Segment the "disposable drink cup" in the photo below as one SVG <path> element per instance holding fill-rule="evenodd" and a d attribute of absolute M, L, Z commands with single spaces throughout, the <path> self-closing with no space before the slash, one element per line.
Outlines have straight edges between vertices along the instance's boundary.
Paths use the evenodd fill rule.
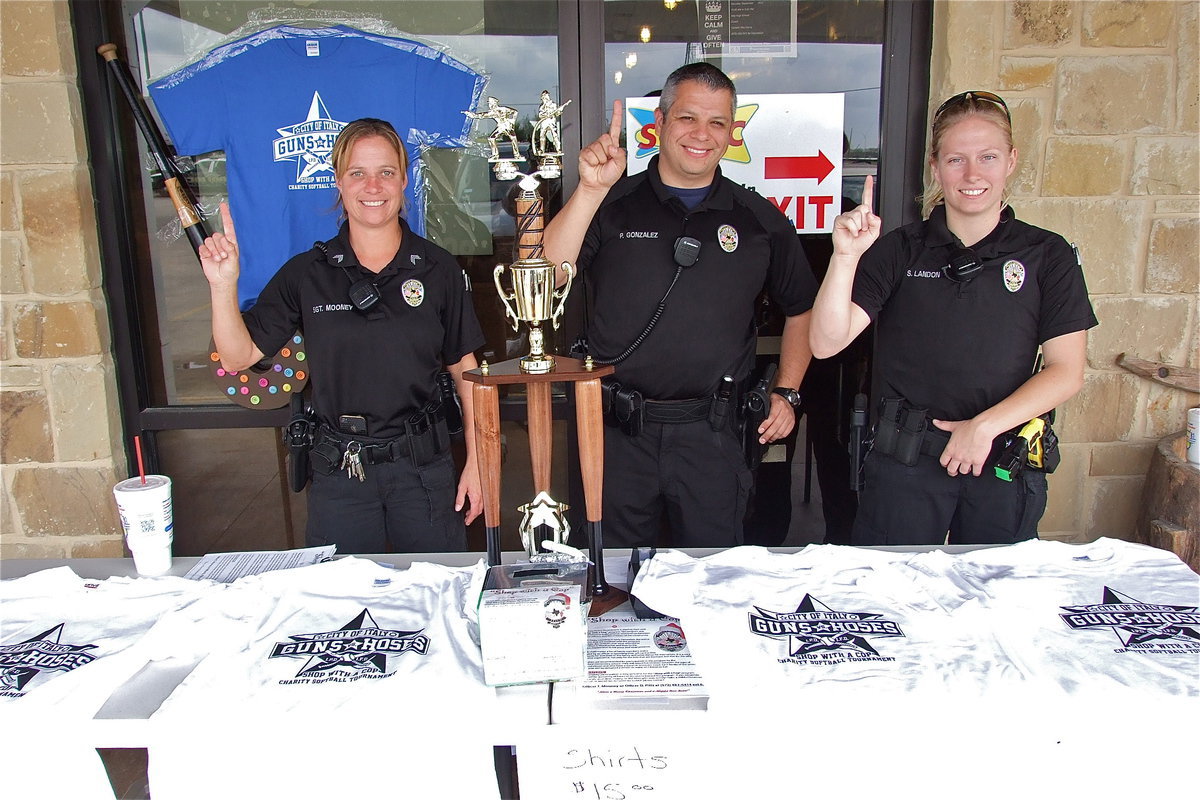
<path fill-rule="evenodd" d="M 158 576 L 169 572 L 172 563 L 173 521 L 170 478 L 162 475 L 146 475 L 144 484 L 139 476 L 119 482 L 113 490 L 128 548 L 132 554 L 138 574 L 144 576 Z"/>
<path fill-rule="evenodd" d="M 1187 445 L 1187 460 L 1194 464 L 1200 464 L 1200 430 L 1200 408 L 1190 408 L 1187 413 L 1186 437 Z"/>

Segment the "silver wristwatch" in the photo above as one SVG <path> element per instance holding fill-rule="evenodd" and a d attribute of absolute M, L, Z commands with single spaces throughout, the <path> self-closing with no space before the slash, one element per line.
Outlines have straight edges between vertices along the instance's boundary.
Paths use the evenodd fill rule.
<path fill-rule="evenodd" d="M 799 407 L 801 402 L 801 396 L 798 390 L 784 387 L 776 387 L 772 389 L 772 393 L 783 397 L 794 409 Z"/>

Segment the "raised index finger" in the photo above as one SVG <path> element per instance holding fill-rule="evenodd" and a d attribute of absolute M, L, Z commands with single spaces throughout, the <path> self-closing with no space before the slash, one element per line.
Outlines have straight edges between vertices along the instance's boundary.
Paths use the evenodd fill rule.
<path fill-rule="evenodd" d="M 236 242 L 236 234 L 232 217 L 228 202 L 222 202 L 220 205 L 220 214 L 225 235 Z"/>
<path fill-rule="evenodd" d="M 868 175 L 865 180 L 861 204 L 868 208 L 868 210 L 872 210 L 874 176 Z"/>
<path fill-rule="evenodd" d="M 610 123 L 609 134 L 615 143 L 619 141 L 619 137 L 621 130 L 623 121 L 621 100 L 614 100 L 612 117 Z"/>

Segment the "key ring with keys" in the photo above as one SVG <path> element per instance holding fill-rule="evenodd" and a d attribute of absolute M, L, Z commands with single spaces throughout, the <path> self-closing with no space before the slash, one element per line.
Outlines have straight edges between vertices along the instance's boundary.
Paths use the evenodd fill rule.
<path fill-rule="evenodd" d="M 365 474 L 361 457 L 361 453 L 363 446 L 361 442 L 355 441 L 350 441 L 346 446 L 340 469 L 345 469 L 348 478 L 352 478 L 356 477 L 362 483 L 365 479 Z"/>

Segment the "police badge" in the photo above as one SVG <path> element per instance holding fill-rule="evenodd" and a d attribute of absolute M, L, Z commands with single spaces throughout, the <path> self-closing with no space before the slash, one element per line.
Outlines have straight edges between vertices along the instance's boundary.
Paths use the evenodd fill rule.
<path fill-rule="evenodd" d="M 412 307 L 418 307 L 423 302 L 424 296 L 424 287 L 421 281 L 416 279 L 410 279 L 403 283 L 401 289 L 405 302 Z"/>
<path fill-rule="evenodd" d="M 1014 260 L 1008 260 L 1003 266 L 1002 274 L 1005 287 L 1009 292 L 1014 293 L 1021 289 L 1023 285 L 1025 277 L 1025 267 L 1021 262 Z"/>
<path fill-rule="evenodd" d="M 734 252 L 738 246 L 738 233 L 734 227 L 725 223 L 718 230 L 717 234 L 719 243 L 721 247 L 725 252 L 730 253 Z"/>

